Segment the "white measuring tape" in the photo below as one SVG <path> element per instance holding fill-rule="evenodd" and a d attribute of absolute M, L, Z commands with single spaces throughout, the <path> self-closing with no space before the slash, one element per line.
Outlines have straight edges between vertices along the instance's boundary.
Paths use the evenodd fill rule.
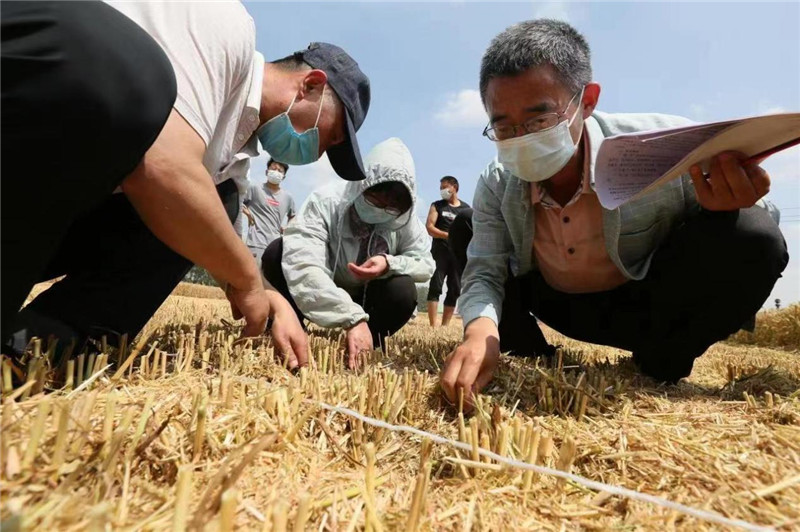
<path fill-rule="evenodd" d="M 506 465 L 568 480 L 594 490 L 621 496 L 671 509 L 707 521 L 757 532 L 775 532 L 775 528 L 757 525 L 743 520 L 729 518 L 714 512 L 688 506 L 656 496 L 621 487 L 598 482 L 572 473 L 508 458 L 479 447 L 478 454 L 490 458 Z M 395 432 L 404 432 L 427 438 L 436 443 L 449 445 L 465 451 L 472 452 L 472 447 L 466 443 L 454 440 L 407 425 L 395 425 L 367 416 L 348 408 L 330 405 L 322 402 L 310 401 L 318 404 L 325 410 L 349 416 L 358 419 L 367 424 Z"/>

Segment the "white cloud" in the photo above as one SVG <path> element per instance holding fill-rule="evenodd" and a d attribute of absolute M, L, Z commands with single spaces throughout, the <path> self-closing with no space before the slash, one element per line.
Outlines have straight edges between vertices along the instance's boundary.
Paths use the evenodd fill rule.
<path fill-rule="evenodd" d="M 770 175 L 771 181 L 781 181 L 785 180 L 788 183 L 796 183 L 800 175 L 800 147 L 796 146 L 773 155 L 764 161 L 761 165 Z M 797 202 L 800 203 L 800 198 Z"/>
<path fill-rule="evenodd" d="M 689 114 L 688 118 L 701 122 L 706 121 L 708 116 L 708 110 L 704 104 L 690 104 L 689 109 Z"/>
<path fill-rule="evenodd" d="M 293 196 L 298 207 L 304 202 L 306 198 L 313 190 L 337 181 L 341 179 L 334 171 L 328 159 L 327 154 L 324 154 L 317 162 L 307 165 L 290 167 L 284 186 Z"/>
<path fill-rule="evenodd" d="M 773 114 L 789 112 L 789 110 L 784 107 L 779 105 L 775 105 L 767 100 L 763 100 L 758 103 L 757 109 L 757 115 Z"/>
<path fill-rule="evenodd" d="M 488 119 L 481 101 L 479 91 L 471 89 L 464 89 L 458 92 L 448 94 L 442 111 L 435 113 L 434 118 L 440 123 L 449 127 L 480 127 L 486 124 Z"/>
<path fill-rule="evenodd" d="M 775 106 L 773 107 L 769 107 L 764 110 L 759 114 L 775 114 L 789 112 L 787 111 L 789 110 L 779 106 Z"/>
<path fill-rule="evenodd" d="M 800 252 L 800 223 L 795 222 L 789 223 L 782 222 L 780 227 L 788 246 L 790 260 L 780 279 L 777 282 L 770 296 L 763 305 L 768 308 L 773 308 L 775 298 L 780 298 L 784 306 L 794 302 L 800 301 L 800 261 L 796 260 Z"/>
<path fill-rule="evenodd" d="M 544 18 L 560 20 L 568 22 L 570 18 L 569 7 L 569 2 L 563 1 L 556 2 L 534 2 L 534 18 Z"/>

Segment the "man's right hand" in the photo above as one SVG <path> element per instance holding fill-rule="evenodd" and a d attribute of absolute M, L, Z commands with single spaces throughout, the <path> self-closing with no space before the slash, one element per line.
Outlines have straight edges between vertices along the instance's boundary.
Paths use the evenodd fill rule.
<path fill-rule="evenodd" d="M 248 337 L 260 336 L 264 333 L 270 313 L 270 302 L 264 289 L 260 282 L 257 286 L 251 289 L 241 290 L 229 284 L 226 290 L 226 295 L 231 305 L 231 308 L 234 319 L 245 318 L 246 324 L 241 336 Z"/>
<path fill-rule="evenodd" d="M 207 270 L 210 274 L 228 285 L 226 292 L 235 318 L 244 317 L 247 321 L 243 334 L 249 337 L 263 334 L 270 311 L 270 305 L 264 290 L 257 264 L 248 249 L 236 233 L 212 179 L 203 163 L 206 149 L 203 139 L 177 111 L 173 110 L 158 137 L 134 171 L 123 180 L 121 187 L 143 221 L 156 237 L 177 253 Z"/>
<path fill-rule="evenodd" d="M 308 338 L 295 312 L 288 301 L 275 290 L 266 290 L 272 310 L 272 321 L 271 334 L 275 348 L 284 356 L 288 358 L 288 368 L 291 370 L 308 365 Z"/>
<path fill-rule="evenodd" d="M 465 405 L 470 409 L 473 404 L 473 394 L 477 393 L 487 385 L 491 380 L 498 364 L 500 353 L 498 328 L 491 319 L 481 317 L 472 322 L 466 327 L 464 341 L 447 358 L 440 377 L 443 390 L 450 403 L 456 404 L 459 399 L 459 393 L 462 389 Z"/>
<path fill-rule="evenodd" d="M 352 370 L 359 368 L 362 362 L 362 357 L 363 353 L 371 351 L 373 346 L 372 334 L 367 322 L 362 321 L 347 331 L 348 363 L 348 368 Z"/>

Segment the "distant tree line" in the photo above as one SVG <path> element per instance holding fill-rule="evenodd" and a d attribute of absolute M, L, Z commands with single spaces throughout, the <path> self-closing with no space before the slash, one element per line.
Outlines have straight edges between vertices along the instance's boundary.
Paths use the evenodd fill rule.
<path fill-rule="evenodd" d="M 194 265 L 186 275 L 184 278 L 184 282 L 212 286 L 219 286 L 212 276 L 204 269 L 196 265 Z"/>

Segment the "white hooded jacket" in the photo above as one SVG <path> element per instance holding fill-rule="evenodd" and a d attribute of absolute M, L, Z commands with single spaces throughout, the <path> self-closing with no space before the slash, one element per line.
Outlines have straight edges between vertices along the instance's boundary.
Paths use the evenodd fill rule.
<path fill-rule="evenodd" d="M 375 146 L 364 160 L 367 177 L 364 181 L 340 182 L 313 191 L 284 232 L 282 268 L 290 292 L 297 306 L 308 319 L 319 326 L 349 328 L 369 317 L 360 304 L 353 301 L 353 297 L 359 297 L 366 282 L 356 279 L 347 267 L 348 262 L 356 262 L 361 242 L 353 233 L 348 212 L 356 198 L 369 188 L 383 182 L 398 181 L 406 186 L 412 198 L 412 207 L 388 226 L 380 225 L 372 227 L 371 238 L 382 236 L 388 244 L 388 270 L 384 276 L 408 275 L 417 283 L 428 282 L 434 271 L 435 265 L 429 251 L 430 246 L 424 226 L 415 213 L 416 200 L 415 171 L 413 160 L 408 149 L 400 139 L 391 138 Z"/>

